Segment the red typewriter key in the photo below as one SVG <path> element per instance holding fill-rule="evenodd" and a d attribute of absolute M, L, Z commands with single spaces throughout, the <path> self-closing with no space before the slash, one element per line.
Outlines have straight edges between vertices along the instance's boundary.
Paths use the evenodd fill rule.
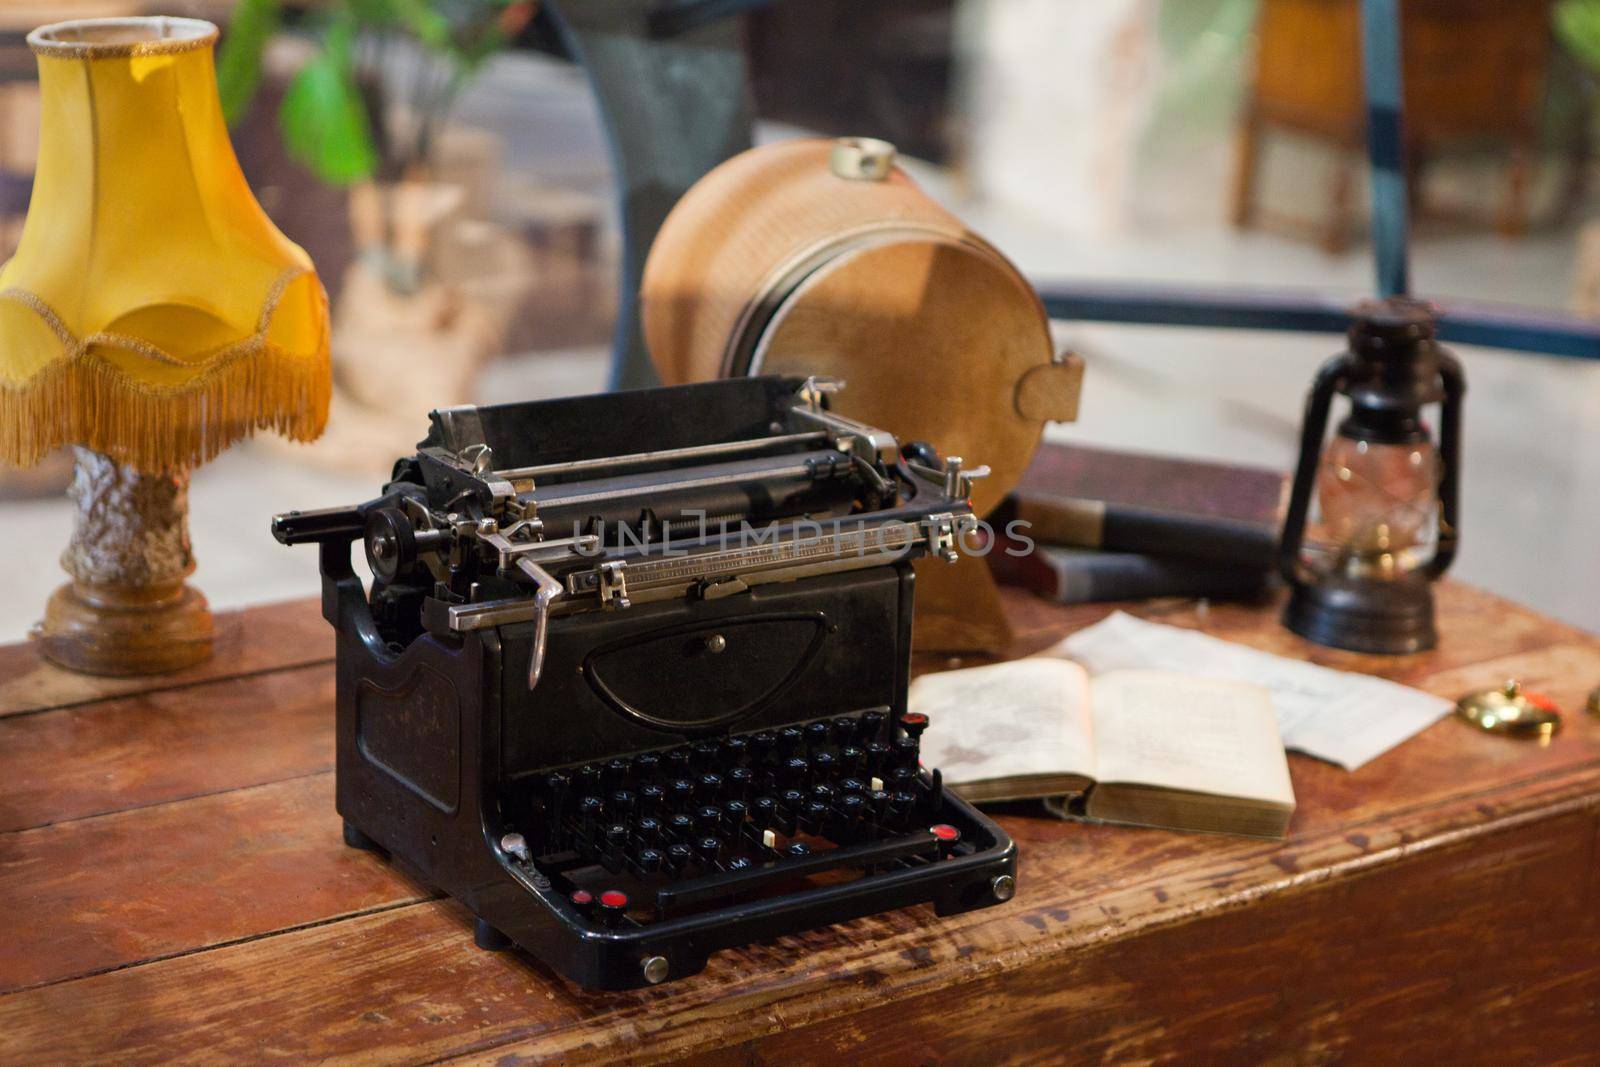
<path fill-rule="evenodd" d="M 906 713 L 900 717 L 900 725 L 912 739 L 918 739 L 927 728 L 929 723 L 928 717 L 921 713 Z"/>
<path fill-rule="evenodd" d="M 629 898 L 625 893 L 619 890 L 612 889 L 602 892 L 599 899 L 600 903 L 600 916 L 603 923 L 610 927 L 614 927 L 620 923 L 629 908 Z"/>
<path fill-rule="evenodd" d="M 569 896 L 569 902 L 579 911 L 586 914 L 591 910 L 594 903 L 593 895 L 585 889 L 576 889 Z"/>
<path fill-rule="evenodd" d="M 960 831 L 955 827 L 948 824 L 936 824 L 929 827 L 929 831 L 935 838 L 941 858 L 948 856 L 960 839 Z"/>

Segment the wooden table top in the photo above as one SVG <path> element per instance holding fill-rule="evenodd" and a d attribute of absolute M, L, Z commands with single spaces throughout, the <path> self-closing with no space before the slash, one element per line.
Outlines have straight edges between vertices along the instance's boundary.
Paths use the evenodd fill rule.
<path fill-rule="evenodd" d="M 113 680 L 72 675 L 41 663 L 29 645 L 0 648 L 0 1062 L 361 1059 L 376 1062 L 551 1059 L 616 1062 L 699 1054 L 751 1063 L 759 1041 L 784 1033 L 786 1055 L 931 1058 L 927 1049 L 875 1045 L 869 1020 L 930 1003 L 951 1014 L 984 1011 L 961 987 L 1004 984 L 1005 974 L 1230 910 L 1254 908 L 1458 843 L 1571 811 L 1591 820 L 1600 798 L 1600 721 L 1580 713 L 1586 692 L 1600 682 L 1600 639 L 1456 582 L 1439 587 L 1441 645 L 1429 653 L 1384 660 L 1311 647 L 1276 625 L 1276 608 L 1149 602 L 1137 613 L 1330 666 L 1367 670 L 1449 697 L 1514 676 L 1549 695 L 1567 712 L 1565 730 L 1546 746 L 1481 735 L 1449 718 L 1353 773 L 1297 755 L 1289 760 L 1299 805 L 1285 842 L 1075 824 L 1014 812 L 1000 818 L 1021 848 L 1017 896 L 1010 904 L 940 920 L 924 905 L 718 954 L 698 977 L 619 995 L 582 992 L 520 955 L 477 951 L 467 912 L 344 844 L 333 804 L 333 634 L 309 600 L 220 615 L 216 658 L 197 669 L 161 678 Z M 1018 655 L 1036 651 L 1110 611 L 1109 605 L 1063 608 L 1007 591 Z M 1152 1036 L 1120 1025 L 1114 1015 L 1098 1022 L 1086 1054 L 1137 1056 Z M 1064 980 L 1051 1011 L 1092 1012 L 1097 993 Z"/>

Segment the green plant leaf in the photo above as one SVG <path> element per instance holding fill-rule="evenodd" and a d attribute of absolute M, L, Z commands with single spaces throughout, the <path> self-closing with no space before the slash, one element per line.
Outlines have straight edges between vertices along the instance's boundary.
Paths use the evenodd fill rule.
<path fill-rule="evenodd" d="M 348 22 L 340 22 L 327 32 L 322 50 L 300 70 L 287 89 L 280 110 L 280 121 L 286 146 L 291 156 L 304 164 L 320 178 L 333 184 L 347 184 L 372 176 L 379 162 L 364 101 L 354 80 L 352 59 L 353 31 Z"/>
<path fill-rule="evenodd" d="M 1566 48 L 1577 58 L 1592 68 L 1600 70 L 1600 0 L 1563 0 L 1557 6 L 1553 14 L 1553 21 L 1558 36 Z"/>
<path fill-rule="evenodd" d="M 234 8 L 218 53 L 216 71 L 219 93 L 225 118 L 229 125 L 234 125 L 242 118 L 259 85 L 262 59 L 267 44 L 281 27 L 281 0 L 241 0 Z"/>

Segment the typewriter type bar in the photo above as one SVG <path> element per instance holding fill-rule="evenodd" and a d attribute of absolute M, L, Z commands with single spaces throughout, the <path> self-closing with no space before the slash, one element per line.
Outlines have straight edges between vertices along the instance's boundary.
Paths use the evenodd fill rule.
<path fill-rule="evenodd" d="M 376 498 L 361 505 L 277 516 L 272 531 L 284 544 L 317 543 L 324 577 L 324 612 L 338 633 L 336 798 L 350 844 L 385 852 L 474 911 L 481 946 L 521 948 L 588 988 L 623 989 L 689 976 L 721 949 L 892 908 L 931 902 L 940 915 L 1003 902 L 1014 890 L 1015 846 L 993 823 L 943 788 L 938 770 L 920 765 L 921 718 L 906 713 L 915 558 L 952 557 L 970 517 L 970 481 L 985 472 L 829 410 L 830 380 L 752 378 L 630 393 L 434 412 L 430 433 Z M 359 540 L 373 576 L 369 589 L 355 573 L 350 556 Z"/>

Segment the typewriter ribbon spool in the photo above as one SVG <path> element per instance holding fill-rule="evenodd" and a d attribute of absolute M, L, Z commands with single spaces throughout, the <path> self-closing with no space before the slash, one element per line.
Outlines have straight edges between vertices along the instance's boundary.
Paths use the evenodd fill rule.
<path fill-rule="evenodd" d="M 901 441 L 938 440 L 946 453 L 989 466 L 992 475 L 973 488 L 973 513 L 985 516 L 1016 483 L 1030 460 L 1046 422 L 1075 419 L 1083 367 L 1076 357 L 1056 358 L 1042 302 L 1021 274 L 1000 252 L 932 200 L 894 161 L 893 145 L 868 139 L 794 140 L 752 149 L 719 166 L 689 190 L 668 216 L 652 248 L 641 287 L 642 327 L 658 372 L 666 384 L 757 374 L 833 376 L 849 383 L 834 405 L 842 415 L 891 429 Z M 919 566 L 918 648 L 930 650 L 998 650 L 1008 635 L 992 581 L 981 563 L 965 561 L 955 568 Z"/>

